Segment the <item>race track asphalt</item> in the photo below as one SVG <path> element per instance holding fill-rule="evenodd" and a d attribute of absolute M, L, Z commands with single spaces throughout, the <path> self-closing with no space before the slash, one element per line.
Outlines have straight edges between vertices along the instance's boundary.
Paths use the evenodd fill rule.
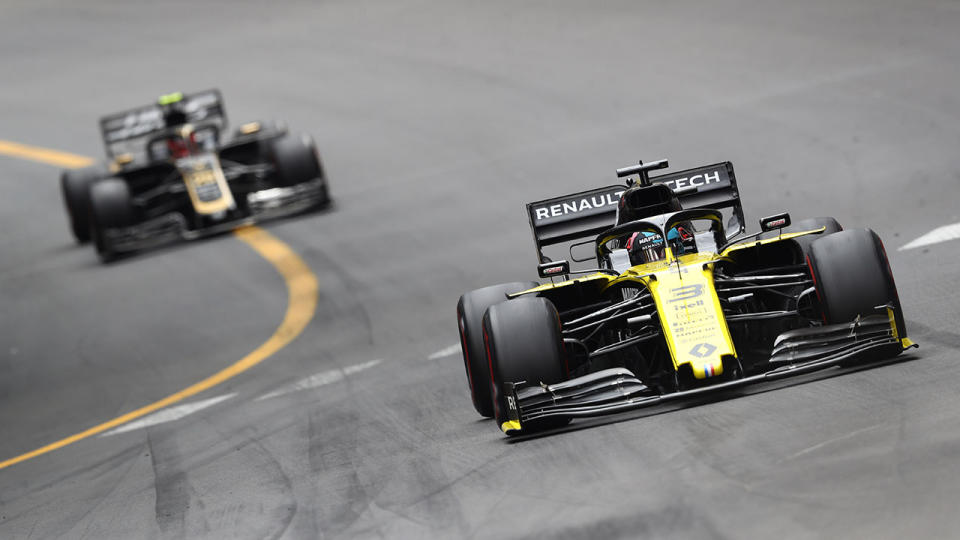
<path fill-rule="evenodd" d="M 84 440 L 0 470 L 0 538 L 849 538 L 956 537 L 960 528 L 960 329 L 960 240 L 900 251 L 899 247 L 940 226 L 960 222 L 960 37 L 960 5 L 950 0 L 653 2 L 394 0 L 148 2 L 7 0 L 0 7 L 0 139 L 96 157 L 103 153 L 96 131 L 98 115 L 146 103 L 161 93 L 220 87 L 232 120 L 279 119 L 316 138 L 337 200 L 332 210 L 263 225 L 307 263 L 318 282 L 317 309 L 304 333 L 257 366 L 181 403 L 195 410 L 176 420 Z M 640 159 L 669 158 L 674 170 L 728 159 L 735 164 L 749 222 L 786 209 L 796 218 L 833 215 L 847 228 L 872 226 L 886 242 L 912 338 L 922 347 L 886 365 L 754 388 L 733 399 L 573 424 L 567 432 L 510 442 L 470 406 L 453 313 L 459 294 L 484 285 L 535 277 L 533 247 L 522 204 L 614 182 L 613 170 Z M 173 246 L 102 266 L 89 248 L 72 244 L 59 195 L 56 167 L 0 155 L 0 460 L 17 456 L 163 398 L 238 361 L 272 336 L 288 309 L 287 285 L 272 265 L 232 234 Z"/>

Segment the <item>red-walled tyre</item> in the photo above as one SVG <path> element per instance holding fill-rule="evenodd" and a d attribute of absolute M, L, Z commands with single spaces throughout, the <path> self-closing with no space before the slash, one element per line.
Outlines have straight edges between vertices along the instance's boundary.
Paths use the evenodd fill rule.
<path fill-rule="evenodd" d="M 463 358 L 469 387 L 474 406 L 478 413 L 486 417 L 493 416 L 488 363 L 483 339 L 482 326 L 483 316 L 489 307 L 507 300 L 507 295 L 537 287 L 537 282 L 515 282 L 486 287 L 469 292 L 460 297 L 457 307 L 457 317 Z"/>
<path fill-rule="evenodd" d="M 507 412 L 507 395 L 503 390 L 503 382 L 525 382 L 530 385 L 553 384 L 568 379 L 568 373 L 558 313 L 552 302 L 539 296 L 512 300 L 489 307 L 483 321 L 484 336 L 489 360 L 495 418 L 499 427 L 510 435 L 517 435 L 519 431 L 503 429 L 504 423 L 509 420 Z M 569 418 L 553 418 L 522 425 L 522 434 L 560 426 L 569 422 Z"/>
<path fill-rule="evenodd" d="M 893 306 L 900 337 L 906 337 L 906 331 L 897 291 L 882 242 L 876 233 L 867 228 L 841 231 L 815 240 L 811 245 L 808 258 L 825 323 L 834 324 L 851 322 L 858 317 L 882 313 L 876 307 L 886 305 Z"/>

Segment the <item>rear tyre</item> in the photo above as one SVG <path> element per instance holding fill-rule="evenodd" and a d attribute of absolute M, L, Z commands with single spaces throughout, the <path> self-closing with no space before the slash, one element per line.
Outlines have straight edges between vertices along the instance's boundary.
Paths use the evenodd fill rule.
<path fill-rule="evenodd" d="M 507 295 L 530 289 L 539 285 L 535 282 L 516 282 L 486 287 L 469 292 L 460 297 L 457 307 L 457 317 L 463 358 L 469 387 L 474 407 L 480 415 L 493 418 L 493 407 L 489 374 L 489 369 L 482 331 L 483 316 L 489 307 L 507 300 Z"/>
<path fill-rule="evenodd" d="M 808 256 L 808 262 L 815 284 L 825 324 L 835 324 L 851 322 L 859 316 L 878 314 L 877 306 L 893 305 L 900 338 L 907 337 L 897 291 L 882 242 L 876 233 L 868 229 L 855 229 L 838 232 L 826 237 L 819 238 L 812 243 Z"/>
<path fill-rule="evenodd" d="M 76 241 L 80 244 L 88 243 L 91 239 L 90 202 L 90 189 L 93 184 L 105 176 L 107 172 L 101 167 L 95 166 L 81 169 L 65 170 L 61 175 L 61 191 L 71 230 Z"/>
<path fill-rule="evenodd" d="M 319 155 L 314 143 L 310 138 L 304 135 L 298 136 L 290 134 L 273 139 L 270 146 L 269 157 L 276 169 L 276 178 L 277 184 L 283 187 L 287 187 L 314 180 L 321 183 L 322 197 L 321 205 L 329 202 L 326 179 Z"/>
<path fill-rule="evenodd" d="M 106 236 L 106 230 L 111 229 L 131 226 L 134 222 L 134 212 L 128 185 L 123 180 L 115 178 L 109 178 L 96 183 L 92 186 L 90 194 L 91 200 L 91 230 L 97 254 L 104 263 L 115 259 L 118 254 L 110 244 Z"/>
<path fill-rule="evenodd" d="M 523 382 L 533 385 L 558 383 L 568 378 L 568 371 L 565 357 L 558 313 L 552 302 L 540 296 L 507 301 L 490 307 L 483 319 L 483 328 L 489 363 L 495 416 L 498 426 L 509 420 L 507 412 L 507 395 L 504 391 L 503 382 Z M 522 427 L 523 434 L 564 425 L 570 421 L 566 417 L 524 423 Z M 519 434 L 515 431 L 509 431 L 510 435 Z"/>

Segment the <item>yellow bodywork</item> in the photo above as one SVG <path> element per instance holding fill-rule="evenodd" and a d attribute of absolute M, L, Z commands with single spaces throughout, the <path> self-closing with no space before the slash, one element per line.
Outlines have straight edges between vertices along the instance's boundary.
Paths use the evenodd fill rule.
<path fill-rule="evenodd" d="M 239 131 L 242 134 L 247 135 L 259 132 L 261 129 L 261 124 L 258 122 L 250 122 L 240 126 Z"/>
<path fill-rule="evenodd" d="M 724 249 L 721 255 L 725 257 L 733 252 L 758 246 L 773 243 L 784 240 L 812 234 L 818 234 L 825 231 L 827 227 L 819 227 L 821 228 L 811 230 L 792 233 L 782 234 L 778 236 L 761 240 L 754 240 L 739 242 Z"/>
<path fill-rule="evenodd" d="M 108 163 L 108 171 L 112 174 L 117 174 L 122 171 L 124 167 L 132 163 L 134 159 L 132 154 L 126 153 L 115 156 L 113 160 Z"/>
<path fill-rule="evenodd" d="M 655 302 L 662 329 L 675 369 L 679 370 L 684 364 L 689 364 L 695 379 L 703 379 L 723 375 L 723 360 L 725 356 L 736 357 L 736 351 L 713 282 L 713 265 L 721 258 L 713 253 L 697 253 L 676 257 L 668 247 L 665 260 L 632 267 L 611 283 L 629 280 L 640 282 L 649 290 Z"/>
<path fill-rule="evenodd" d="M 892 337 L 900 341 L 901 345 L 904 350 L 916 346 L 915 342 L 906 337 L 901 338 L 898 330 L 894 308 L 888 306 L 886 310 L 891 329 Z"/>
<path fill-rule="evenodd" d="M 502 431 L 507 434 L 513 432 L 518 432 L 522 431 L 521 425 L 519 421 L 513 420 L 512 420 L 501 423 L 501 428 Z"/>
<path fill-rule="evenodd" d="M 713 254 L 691 254 L 681 256 L 666 267 L 639 277 L 640 281 L 649 289 L 656 304 L 664 336 L 676 369 L 685 364 L 689 364 L 696 379 L 704 379 L 723 374 L 723 356 L 736 357 L 736 351 L 713 282 L 713 265 L 716 258 Z M 670 253 L 667 260 L 673 259 Z"/>
<path fill-rule="evenodd" d="M 735 359 L 737 354 L 714 284 L 714 265 L 736 251 L 805 235 L 823 232 L 825 228 L 815 230 L 783 234 L 769 239 L 744 241 L 725 248 L 720 254 L 705 252 L 676 256 L 668 246 L 664 260 L 633 266 L 618 276 L 602 273 L 597 273 L 558 283 L 548 283 L 515 295 L 544 292 L 578 283 L 600 281 L 602 290 L 629 282 L 639 283 L 649 290 L 654 300 L 665 340 L 669 349 L 675 370 L 688 363 L 695 378 L 702 379 L 723 375 L 723 357 L 728 356 Z"/>

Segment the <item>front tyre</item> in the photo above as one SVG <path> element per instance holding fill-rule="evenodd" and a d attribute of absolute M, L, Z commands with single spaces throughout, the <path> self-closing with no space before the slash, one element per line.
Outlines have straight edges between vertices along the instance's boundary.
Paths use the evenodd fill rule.
<path fill-rule="evenodd" d="M 483 328 L 490 369 L 495 418 L 499 427 L 509 435 L 524 434 L 563 425 L 569 422 L 569 418 L 556 418 L 524 423 L 520 429 L 509 425 L 507 394 L 504 390 L 504 382 L 524 382 L 530 385 L 553 384 L 567 379 L 569 375 L 563 345 L 559 316 L 553 303 L 543 297 L 525 297 L 497 304 L 489 308 L 483 320 Z"/>
<path fill-rule="evenodd" d="M 329 197 L 325 174 L 315 145 L 312 139 L 305 135 L 286 134 L 272 140 L 269 149 L 269 158 L 275 168 L 277 184 L 282 187 L 287 187 L 311 181 L 319 181 L 322 185 L 323 204 L 329 202 Z"/>
<path fill-rule="evenodd" d="M 825 324 L 847 323 L 864 316 L 881 313 L 875 308 L 886 305 L 892 306 L 900 339 L 906 337 L 906 330 L 895 282 L 881 240 L 874 231 L 867 229 L 856 229 L 838 232 L 818 239 L 811 244 L 808 256 L 808 262 L 814 281 Z"/>
<path fill-rule="evenodd" d="M 809 231 L 824 228 L 824 232 L 817 234 L 811 234 L 797 237 L 793 240 L 801 247 L 804 257 L 809 253 L 811 245 L 816 241 L 829 235 L 842 231 L 842 227 L 836 219 L 831 217 L 819 217 L 817 218 L 809 218 L 798 221 L 783 230 L 784 234 L 789 233 Z M 777 236 L 774 233 L 771 237 Z"/>
<path fill-rule="evenodd" d="M 489 307 L 507 300 L 507 295 L 531 289 L 539 285 L 535 282 L 515 282 L 486 287 L 469 292 L 461 296 L 457 305 L 457 318 L 463 357 L 467 378 L 473 404 L 478 413 L 485 417 L 493 417 L 493 407 L 489 374 L 489 369 L 482 331 L 483 316 Z"/>
<path fill-rule="evenodd" d="M 116 178 L 109 178 L 96 183 L 91 187 L 91 228 L 97 254 L 103 262 L 109 262 L 115 259 L 118 254 L 107 238 L 107 230 L 131 226 L 134 222 L 134 212 L 129 187 L 123 180 Z"/>
<path fill-rule="evenodd" d="M 81 169 L 64 170 L 60 177 L 61 192 L 71 230 L 76 241 L 80 244 L 88 243 L 91 239 L 90 200 L 90 192 L 92 185 L 106 175 L 106 171 L 101 166 L 94 166 Z"/>

